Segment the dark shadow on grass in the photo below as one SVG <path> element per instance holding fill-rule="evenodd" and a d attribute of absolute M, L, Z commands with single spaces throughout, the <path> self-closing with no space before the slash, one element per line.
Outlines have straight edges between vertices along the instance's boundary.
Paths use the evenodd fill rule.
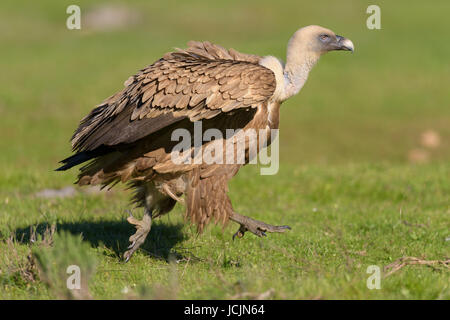
<path fill-rule="evenodd" d="M 86 221 L 57 223 L 56 228 L 56 232 L 66 231 L 76 235 L 81 234 L 84 241 L 88 241 L 94 247 L 104 246 L 113 251 L 117 258 L 123 259 L 123 253 L 126 251 L 129 244 L 129 237 L 135 232 L 135 228 L 125 220 L 121 221 L 102 221 L 94 222 Z M 158 221 L 154 221 L 150 232 L 145 242 L 141 247 L 141 251 L 152 257 L 169 261 L 169 258 L 174 258 L 178 260 L 187 259 L 186 254 L 182 248 L 179 251 L 175 246 L 185 239 L 182 231 L 183 224 L 171 224 L 167 225 Z M 25 244 L 30 242 L 34 234 L 42 236 L 52 226 L 47 223 L 42 223 L 37 225 L 32 225 L 15 230 L 15 233 L 17 241 Z"/>

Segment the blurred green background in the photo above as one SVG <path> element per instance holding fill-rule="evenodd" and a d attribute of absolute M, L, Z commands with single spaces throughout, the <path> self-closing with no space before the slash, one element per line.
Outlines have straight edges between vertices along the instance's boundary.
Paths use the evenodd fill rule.
<path fill-rule="evenodd" d="M 449 23 L 450 4 L 449 0 L 423 1 L 289 1 L 285 0 L 231 1 L 105 1 L 45 0 L 33 1 L 1 0 L 0 7 L 0 227 L 4 240 L 9 233 L 36 223 L 108 219 L 124 220 L 127 196 L 119 192 L 112 198 L 99 196 L 48 201 L 34 198 L 34 194 L 44 188 L 59 188 L 72 184 L 77 172 L 56 173 L 57 162 L 70 154 L 69 139 L 83 116 L 104 99 L 122 88 L 127 78 L 175 47 L 184 48 L 188 40 L 206 40 L 244 52 L 285 58 L 287 41 L 298 28 L 311 24 L 322 25 L 352 40 L 355 46 L 355 54 L 333 52 L 322 57 L 299 94 L 283 104 L 281 111 L 280 136 L 280 175 L 263 178 L 252 168 L 236 177 L 231 193 L 235 206 L 250 215 L 254 209 L 273 223 L 280 223 L 281 218 L 275 213 L 282 210 L 290 224 L 299 227 L 285 238 L 272 236 L 272 243 L 282 242 L 295 258 L 309 252 L 293 239 L 316 239 L 308 231 L 320 232 L 324 218 L 329 225 L 338 226 L 352 239 L 345 244 L 349 249 L 362 243 L 361 237 L 376 237 L 380 250 L 373 255 L 353 257 L 363 263 L 387 262 L 407 254 L 423 255 L 439 260 L 448 250 L 448 243 L 443 240 L 449 228 L 450 92 L 450 58 Z M 403 282 L 396 279 L 387 295 L 369 296 L 366 289 L 340 291 L 347 281 L 321 280 L 321 297 L 395 297 L 443 297 L 449 286 L 442 286 L 442 275 L 424 274 L 426 284 L 416 283 L 404 291 L 397 291 Z M 416 214 L 409 218 L 428 225 L 432 231 L 419 233 L 410 239 L 411 230 L 402 225 L 394 232 L 390 223 L 406 207 Z M 9 283 L 6 297 L 48 297 L 42 284 L 20 285 Z M 337 263 L 324 273 L 333 277 L 340 269 L 341 261 L 336 256 L 326 237 L 322 255 L 309 256 L 319 265 L 326 266 L 324 258 Z M 318 284 L 308 277 L 305 291 L 277 289 L 276 298 L 314 298 Z M 219 294 L 205 284 L 202 288 L 186 288 L 178 297 L 234 297 L 233 289 Z M 82 12 L 82 30 L 68 30 L 66 8 L 72 4 L 80 5 Z M 381 7 L 381 30 L 368 30 L 366 7 L 375 3 Z M 203 237 L 221 249 L 224 239 L 233 233 L 234 225 L 223 237 L 217 229 Z M 264 277 L 270 277 L 270 268 L 292 283 L 297 276 L 269 265 Z M 217 267 L 227 280 L 235 275 L 224 256 L 224 262 Z M 249 237 L 241 246 L 264 252 L 258 239 Z M 111 293 L 99 284 L 95 285 L 94 297 L 112 297 Z M 310 216 L 318 205 L 323 205 L 329 216 Z M 196 254 L 207 256 L 213 251 L 212 244 Z M 132 227 L 120 232 L 124 246 Z M 362 216 L 373 217 L 380 225 L 369 223 Z M 416 280 L 417 274 L 411 272 L 404 282 Z M 263 283 L 249 288 L 267 290 Z M 301 224 L 310 218 L 309 229 Z M 114 286 L 123 287 L 122 278 Z M 396 231 L 406 238 L 399 241 Z M 317 235 L 317 244 L 325 238 Z M 186 229 L 192 238 L 195 231 Z M 410 241 L 416 241 L 409 252 Z"/>

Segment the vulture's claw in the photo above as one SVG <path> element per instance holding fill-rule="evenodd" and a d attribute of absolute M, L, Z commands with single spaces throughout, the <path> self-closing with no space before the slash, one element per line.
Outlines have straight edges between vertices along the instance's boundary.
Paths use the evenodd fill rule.
<path fill-rule="evenodd" d="M 136 241 L 132 242 L 132 244 L 131 244 L 126 248 L 130 249 L 135 245 Z"/>
<path fill-rule="evenodd" d="M 245 226 L 241 224 L 240 228 L 238 230 L 233 236 L 232 238 L 234 242 L 235 237 L 242 238 L 247 230 L 248 230 Z"/>
<path fill-rule="evenodd" d="M 278 226 L 274 226 L 236 213 L 233 213 L 230 217 L 231 220 L 236 222 L 240 224 L 240 228 L 233 236 L 233 241 L 237 237 L 242 238 L 247 230 L 251 232 L 259 237 L 267 236 L 265 232 L 277 232 L 281 233 L 291 229 L 288 225 Z"/>
<path fill-rule="evenodd" d="M 150 212 L 146 211 L 142 220 L 137 220 L 129 211 L 129 216 L 127 220 L 129 223 L 135 225 L 136 229 L 137 229 L 136 233 L 129 237 L 129 241 L 132 243 L 128 246 L 128 250 L 124 254 L 125 262 L 129 261 L 133 253 L 144 243 L 147 236 L 151 229 L 152 217 Z"/>

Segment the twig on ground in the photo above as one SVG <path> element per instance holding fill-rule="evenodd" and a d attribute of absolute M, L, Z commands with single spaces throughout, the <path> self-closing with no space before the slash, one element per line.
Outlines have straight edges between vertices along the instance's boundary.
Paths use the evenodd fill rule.
<path fill-rule="evenodd" d="M 425 260 L 414 257 L 403 257 L 398 259 L 394 262 L 384 267 L 384 272 L 385 272 L 384 276 L 385 278 L 396 272 L 404 267 L 408 265 L 425 265 L 436 269 L 435 266 L 444 266 L 445 268 L 450 269 L 450 259 L 442 260 Z"/>

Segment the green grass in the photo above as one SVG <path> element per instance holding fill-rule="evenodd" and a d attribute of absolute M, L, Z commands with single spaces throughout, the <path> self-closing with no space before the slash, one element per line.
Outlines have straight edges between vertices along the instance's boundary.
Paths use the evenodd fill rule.
<path fill-rule="evenodd" d="M 0 71 L 0 299 L 45 299 L 62 297 L 27 257 L 30 253 L 66 254 L 56 234 L 52 246 L 42 239 L 30 244 L 30 227 L 36 227 L 38 235 L 55 223 L 58 235 L 66 231 L 82 237 L 89 250 L 79 245 L 79 257 L 89 253 L 97 260 L 96 270 L 89 281 L 89 293 L 94 298 L 157 298 L 212 299 L 252 297 L 271 290 L 273 299 L 450 299 L 449 272 L 446 266 L 409 265 L 382 279 L 380 290 L 369 290 L 366 285 L 368 265 L 376 265 L 382 268 L 405 256 L 442 261 L 449 259 L 450 213 L 450 76 L 448 31 L 450 26 L 446 15 L 450 8 L 448 1 L 434 1 L 432 5 L 421 1 L 377 1 L 382 10 L 382 30 L 370 31 L 365 26 L 367 1 L 326 1 L 318 3 L 291 1 L 214 2 L 197 0 L 189 3 L 172 1 L 129 1 L 129 7 L 136 9 L 143 17 L 139 24 L 108 32 L 68 31 L 65 27 L 65 8 L 74 1 L 2 2 L 0 6 Z M 238 227 L 231 223 L 225 230 L 212 224 L 198 237 L 194 226 L 184 223 L 182 205 L 156 221 L 144 247 L 125 265 L 120 258 L 134 229 L 126 221 L 129 193 L 118 187 L 105 194 L 78 193 L 74 198 L 41 199 L 34 194 L 42 189 L 67 187 L 75 180 L 76 170 L 59 174 L 53 171 L 59 160 L 70 154 L 69 138 L 81 118 L 97 104 L 120 88 L 124 80 L 174 47 L 183 47 L 188 40 L 208 40 L 249 53 L 270 54 L 284 58 L 287 40 L 297 28 L 309 24 L 323 25 L 353 40 L 356 54 L 332 53 L 322 58 L 299 95 L 282 106 L 280 141 L 280 171 L 275 176 L 260 176 L 257 166 L 246 166 L 231 183 L 230 194 L 236 211 L 271 224 L 289 224 L 293 229 L 285 234 L 270 234 L 264 239 L 249 234 L 233 242 L 231 237 Z M 421 134 L 430 128 L 441 136 L 441 146 L 428 150 L 419 143 Z M 413 164 L 408 159 L 409 150 L 420 148 L 429 154 L 425 164 Z M 83 11 L 93 7 L 90 1 L 77 1 Z M 55 263 L 54 268 L 61 268 L 65 262 Z"/>

